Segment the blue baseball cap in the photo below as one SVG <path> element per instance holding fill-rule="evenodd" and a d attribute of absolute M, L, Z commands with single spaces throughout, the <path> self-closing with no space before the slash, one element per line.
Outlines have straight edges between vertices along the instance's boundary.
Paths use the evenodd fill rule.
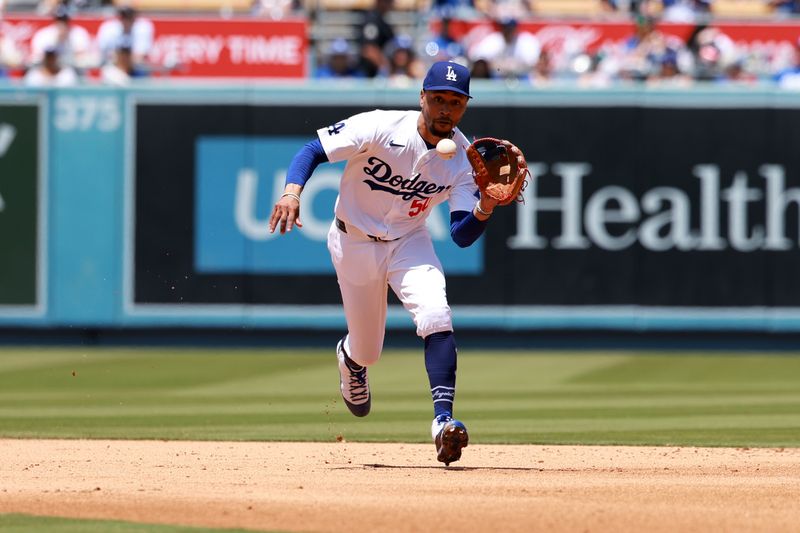
<path fill-rule="evenodd" d="M 429 91 L 444 90 L 456 92 L 472 98 L 469 93 L 470 75 L 469 70 L 463 65 L 450 61 L 441 61 L 433 64 L 430 68 L 423 82 L 423 90 Z"/>

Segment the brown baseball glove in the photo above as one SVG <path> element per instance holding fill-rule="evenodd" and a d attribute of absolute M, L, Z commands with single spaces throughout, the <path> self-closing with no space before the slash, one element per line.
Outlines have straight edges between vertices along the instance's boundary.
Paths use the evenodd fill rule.
<path fill-rule="evenodd" d="M 506 205 L 515 200 L 522 201 L 521 193 L 530 174 L 524 155 L 519 148 L 507 140 L 485 137 L 475 140 L 467 149 L 467 156 L 472 167 L 475 181 L 482 195 L 486 195 L 498 201 L 498 205 Z"/>

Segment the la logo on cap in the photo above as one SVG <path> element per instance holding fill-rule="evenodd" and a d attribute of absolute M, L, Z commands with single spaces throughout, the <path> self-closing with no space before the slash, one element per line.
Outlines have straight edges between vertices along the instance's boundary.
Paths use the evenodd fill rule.
<path fill-rule="evenodd" d="M 469 93 L 470 75 L 469 70 L 464 66 L 459 64 L 446 61 L 441 61 L 433 64 L 428 71 L 423 82 L 423 90 L 428 91 L 449 91 L 456 92 L 471 98 Z"/>

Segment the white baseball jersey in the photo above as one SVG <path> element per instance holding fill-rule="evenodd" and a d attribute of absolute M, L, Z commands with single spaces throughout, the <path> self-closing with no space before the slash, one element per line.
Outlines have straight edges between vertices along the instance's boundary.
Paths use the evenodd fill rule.
<path fill-rule="evenodd" d="M 417 122 L 421 111 L 395 111 L 376 110 L 358 114 L 316 132 L 331 163 L 348 159 L 341 181 L 335 209 L 336 217 L 370 235 L 385 239 L 397 239 L 424 225 L 432 207 L 448 199 L 450 211 L 471 211 L 475 205 L 477 189 L 465 151 L 469 143 L 466 138 L 458 129 L 454 130 L 453 139 L 458 147 L 455 157 L 449 160 L 439 157 L 435 149 L 429 149 L 417 130 Z"/>
<path fill-rule="evenodd" d="M 445 276 L 424 223 L 433 206 L 448 200 L 451 211 L 470 211 L 475 207 L 477 190 L 465 150 L 469 143 L 460 131 L 455 129 L 453 139 L 459 149 L 453 159 L 445 160 L 427 146 L 416 128 L 420 111 L 388 111 L 376 110 L 354 116 L 316 132 L 330 161 L 348 160 L 341 182 L 335 210 L 337 218 L 345 222 L 347 231 L 342 231 L 333 223 L 328 235 L 328 246 L 337 275 L 348 327 L 345 348 L 353 360 L 362 365 L 370 365 L 377 361 L 382 351 L 387 310 L 387 284 L 412 316 L 419 336 L 424 338 L 434 333 L 453 330 L 450 308 L 447 301 Z M 364 235 L 386 239 L 390 242 L 375 242 Z"/>

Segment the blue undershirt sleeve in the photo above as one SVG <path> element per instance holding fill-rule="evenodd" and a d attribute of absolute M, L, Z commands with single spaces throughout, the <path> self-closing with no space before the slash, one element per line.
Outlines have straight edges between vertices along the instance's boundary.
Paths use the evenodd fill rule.
<path fill-rule="evenodd" d="M 460 247 L 464 248 L 469 246 L 475 242 L 482 234 L 487 226 L 488 221 L 481 221 L 477 219 L 471 211 L 453 211 L 451 215 L 450 231 L 452 240 Z"/>
<path fill-rule="evenodd" d="M 287 171 L 286 184 L 292 183 L 304 186 L 317 166 L 322 163 L 329 161 L 319 139 L 316 139 L 307 143 L 294 157 L 291 162 Z"/>

